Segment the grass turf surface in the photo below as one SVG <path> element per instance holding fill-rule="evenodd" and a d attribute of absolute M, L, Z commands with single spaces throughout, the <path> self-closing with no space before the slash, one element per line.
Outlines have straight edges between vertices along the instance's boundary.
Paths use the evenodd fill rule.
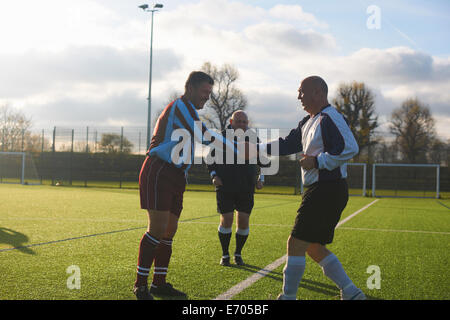
<path fill-rule="evenodd" d="M 134 299 L 131 289 L 134 282 L 139 241 L 146 228 L 146 215 L 139 207 L 138 191 L 102 188 L 74 188 L 43 186 L 0 185 L 0 299 Z M 422 199 L 401 199 L 383 198 L 341 226 L 335 233 L 335 241 L 329 247 L 339 258 L 355 284 L 364 290 L 367 296 L 374 299 L 450 299 L 448 271 L 450 235 L 450 200 Z M 189 299 L 201 300 L 212 299 L 284 255 L 286 251 L 286 241 L 294 221 L 300 200 L 300 196 L 261 194 L 255 195 L 255 207 L 250 220 L 250 235 L 242 253 L 247 266 L 226 268 L 219 265 L 221 250 L 217 235 L 218 216 L 213 192 L 192 192 L 185 193 L 184 207 L 174 244 L 172 257 L 169 268 L 168 281 L 188 294 Z M 333 283 L 324 277 L 319 266 L 307 257 L 307 267 L 298 292 L 298 299 L 338 299 L 339 292 Z M 284 264 L 234 297 L 234 299 L 275 299 L 281 289 Z M 369 265 L 378 265 L 381 272 L 381 289 L 368 290 L 366 283 L 371 274 L 366 272 Z M 67 281 L 70 276 L 65 270 L 72 265 L 79 266 L 81 273 L 81 289 L 68 290 Z M 342 219 L 375 200 L 373 198 L 351 197 Z M 234 230 L 229 252 L 234 250 Z"/>

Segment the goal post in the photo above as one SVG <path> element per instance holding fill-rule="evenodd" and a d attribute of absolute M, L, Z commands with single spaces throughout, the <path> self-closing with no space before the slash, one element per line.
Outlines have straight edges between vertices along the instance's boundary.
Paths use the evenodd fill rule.
<path fill-rule="evenodd" d="M 16 183 L 24 185 L 27 184 L 31 185 L 40 184 L 40 179 L 38 176 L 37 171 L 32 158 L 31 154 L 27 154 L 26 152 L 0 152 L 0 183 Z"/>
<path fill-rule="evenodd" d="M 366 189 L 367 179 L 367 163 L 346 163 L 347 167 L 347 182 L 349 186 L 349 195 L 357 196 L 361 196 L 365 197 L 367 193 Z"/>
<path fill-rule="evenodd" d="M 372 197 L 397 197 L 436 198 L 440 197 L 440 164 L 401 164 L 377 163 L 372 165 Z M 381 175 L 379 171 L 384 171 Z"/>

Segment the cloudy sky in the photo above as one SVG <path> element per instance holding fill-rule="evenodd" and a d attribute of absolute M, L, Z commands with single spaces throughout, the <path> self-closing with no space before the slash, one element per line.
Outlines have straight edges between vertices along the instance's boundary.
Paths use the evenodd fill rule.
<path fill-rule="evenodd" d="M 287 0 L 283 1 L 255 0 L 172 0 L 163 2 L 164 8 L 155 14 L 153 52 L 153 111 L 160 109 L 174 91 L 182 92 L 187 75 L 207 61 L 219 66 L 225 63 L 234 65 L 240 72 L 238 86 L 249 98 L 248 112 L 253 125 L 262 128 L 293 128 L 305 114 L 296 98 L 300 80 L 310 75 L 320 75 L 329 83 L 331 100 L 339 84 L 355 80 L 365 82 L 376 95 L 376 109 L 382 123 L 386 123 L 392 110 L 408 97 L 417 97 L 429 106 L 436 121 L 437 132 L 441 138 L 450 140 L 450 2 L 446 0 L 419 1 L 415 0 L 378 1 L 374 0 Z M 136 7 L 146 2 L 131 0 L 0 0 L 0 105 L 7 104 L 22 111 L 33 119 L 35 129 L 57 126 L 77 127 L 86 126 L 146 126 L 150 32 L 150 14 Z"/>

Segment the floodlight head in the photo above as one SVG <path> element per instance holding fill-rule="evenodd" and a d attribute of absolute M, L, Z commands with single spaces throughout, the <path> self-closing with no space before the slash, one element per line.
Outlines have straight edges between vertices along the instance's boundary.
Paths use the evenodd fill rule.
<path fill-rule="evenodd" d="M 142 4 L 144 5 L 141 5 L 138 7 L 144 10 L 146 10 L 149 6 L 146 4 Z"/>
<path fill-rule="evenodd" d="M 163 4 L 158 4 L 158 3 L 153 6 L 154 10 L 156 8 L 163 8 Z"/>

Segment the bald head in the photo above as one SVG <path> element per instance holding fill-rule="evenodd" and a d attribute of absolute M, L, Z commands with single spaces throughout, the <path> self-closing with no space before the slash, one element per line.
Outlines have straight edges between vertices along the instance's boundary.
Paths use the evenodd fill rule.
<path fill-rule="evenodd" d="M 240 118 L 245 118 L 243 117 L 247 118 L 247 114 L 242 110 L 238 110 L 236 111 L 232 114 L 231 119 Z"/>
<path fill-rule="evenodd" d="M 328 87 L 326 83 L 321 77 L 317 76 L 312 76 L 305 78 L 302 82 L 302 83 L 306 83 L 312 87 L 312 89 L 319 91 L 321 93 L 326 96 L 328 95 Z"/>
<path fill-rule="evenodd" d="M 324 107 L 328 105 L 328 101 L 327 97 L 328 93 L 328 87 L 325 81 L 321 77 L 317 76 L 311 76 L 304 79 L 300 85 L 298 99 L 301 100 L 304 110 L 310 114 L 313 115 L 317 114 Z"/>
<path fill-rule="evenodd" d="M 248 118 L 246 113 L 242 110 L 236 110 L 232 115 L 230 122 L 231 125 L 234 130 L 238 129 L 247 130 L 248 126 Z"/>

